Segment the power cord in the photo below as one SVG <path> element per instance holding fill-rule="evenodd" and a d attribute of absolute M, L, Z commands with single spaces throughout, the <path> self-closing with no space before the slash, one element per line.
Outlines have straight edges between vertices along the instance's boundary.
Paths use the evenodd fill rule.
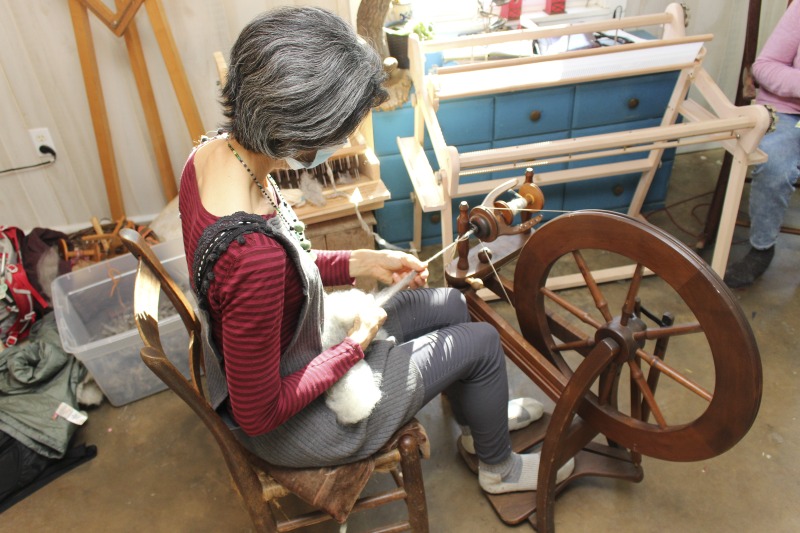
<path fill-rule="evenodd" d="M 47 166 L 54 164 L 56 162 L 57 156 L 56 152 L 50 147 L 46 145 L 39 146 L 40 153 L 52 156 L 52 159 L 35 164 L 24 166 L 0 170 L 0 174 L 4 174 L 13 172 Z"/>

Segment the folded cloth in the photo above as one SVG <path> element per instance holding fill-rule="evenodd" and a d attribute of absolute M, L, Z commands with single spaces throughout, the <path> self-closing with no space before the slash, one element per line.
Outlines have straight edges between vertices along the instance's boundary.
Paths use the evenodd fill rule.
<path fill-rule="evenodd" d="M 43 456 L 51 458 L 61 458 L 67 450 L 71 438 L 78 426 L 55 414 L 56 410 L 62 402 L 77 408 L 76 393 L 78 384 L 86 374 L 86 368 L 71 355 L 63 350 L 52 312 L 35 323 L 27 341 L 0 351 L 0 429 Z"/>

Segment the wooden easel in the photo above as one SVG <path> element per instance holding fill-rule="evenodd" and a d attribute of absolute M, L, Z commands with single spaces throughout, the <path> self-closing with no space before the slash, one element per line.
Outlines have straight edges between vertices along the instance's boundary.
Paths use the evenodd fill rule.
<path fill-rule="evenodd" d="M 133 20 L 140 6 L 144 4 L 186 123 L 191 139 L 197 139 L 204 131 L 198 110 L 193 96 L 160 0 L 115 0 L 117 11 L 113 12 L 100 0 L 68 0 L 85 85 L 112 218 L 117 220 L 124 216 L 125 209 L 122 197 L 108 118 L 91 31 L 88 11 L 94 13 L 115 35 L 124 37 L 159 169 L 165 199 L 169 201 L 178 194 L 165 139 L 139 35 Z"/>

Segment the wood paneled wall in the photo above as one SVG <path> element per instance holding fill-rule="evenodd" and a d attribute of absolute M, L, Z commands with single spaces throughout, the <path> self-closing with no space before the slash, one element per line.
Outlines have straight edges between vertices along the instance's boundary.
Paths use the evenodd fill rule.
<path fill-rule="evenodd" d="M 55 166 L 0 175 L 0 224 L 20 226 L 27 231 L 37 226 L 66 229 L 86 228 L 92 216 L 108 217 L 110 213 L 67 0 L 0 0 L 0 116 L 3 122 L 0 137 L 0 170 L 40 162 L 27 129 L 47 126 L 52 136 L 58 156 Z M 136 219 L 152 219 L 166 204 L 153 151 L 123 38 L 118 38 L 91 13 L 91 25 L 127 216 Z M 242 27 L 259 12 L 279 4 L 317 5 L 334 11 L 351 21 L 358 0 L 322 0 L 314 2 L 284 2 L 273 0 L 161 0 L 205 127 L 213 131 L 222 120 L 218 104 L 217 71 L 211 54 L 218 49 L 226 54 Z M 193 144 L 182 115 L 143 5 L 135 18 L 142 42 L 176 181 Z"/>
<path fill-rule="evenodd" d="M 88 226 L 91 216 L 109 217 L 109 210 L 67 0 L 0 0 L 0 158 L 0 170 L 39 162 L 27 129 L 46 126 L 50 131 L 59 157 L 55 166 L 0 175 L 0 224 L 21 226 L 26 231 L 38 226 L 70 230 Z M 90 16 L 127 216 L 146 221 L 160 212 L 166 204 L 159 181 L 158 170 L 123 39 L 115 37 L 96 17 Z M 221 120 L 217 98 L 217 74 L 212 55 L 217 49 L 226 53 L 242 26 L 260 11 L 281 4 L 307 4 L 325 7 L 354 22 L 358 0 L 322 0 L 314 2 L 283 2 L 275 0 L 161 0 L 205 127 L 213 131 Z M 709 69 L 729 95 L 735 94 L 736 74 L 740 61 L 746 12 L 746 0 L 689 0 L 692 11 L 691 33 L 713 33 L 717 36 L 709 48 Z M 143 44 L 176 181 L 192 144 L 145 12 L 142 7 L 135 19 Z M 667 0 L 628 0 L 627 16 L 664 10 Z M 764 36 L 781 15 L 783 2 L 765 1 Z"/>

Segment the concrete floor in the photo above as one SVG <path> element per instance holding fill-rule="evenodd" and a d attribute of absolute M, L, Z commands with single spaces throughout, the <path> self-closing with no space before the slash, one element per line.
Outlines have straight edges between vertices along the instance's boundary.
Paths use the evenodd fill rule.
<path fill-rule="evenodd" d="M 766 531 L 778 533 L 800 531 L 800 517 L 795 507 L 800 499 L 797 465 L 800 454 L 798 363 L 793 347 L 798 328 L 800 237 L 781 235 L 775 260 L 763 279 L 750 288 L 733 292 L 752 326 L 760 348 L 764 375 L 764 392 L 760 412 L 750 432 L 733 449 L 715 458 L 694 463 L 674 463 L 644 457 L 645 480 L 638 484 L 599 478 L 579 478 L 557 499 L 555 521 L 559 533 L 590 532 L 640 533 L 655 532 Z M 78 440 L 97 445 L 98 457 L 66 474 L 2 514 L 0 531 L 73 531 L 92 532 L 165 531 L 249 532 L 252 527 L 229 481 L 220 453 L 199 421 L 171 392 L 164 392 L 118 408 L 106 404 L 90 411 L 89 421 L 78 433 Z M 432 441 L 433 456 L 423 464 L 432 532 L 470 532 L 533 531 L 529 525 L 503 526 L 479 489 L 475 476 L 464 466 L 455 448 L 456 427 L 443 401 L 435 400 L 418 414 Z M 650 220 L 692 246 L 696 241 L 706 212 L 702 204 L 708 201 L 720 164 L 720 150 L 679 156 L 673 172 L 668 200 L 671 216 L 684 229 L 678 229 L 664 212 L 654 213 Z M 551 404 L 516 368 L 509 368 L 512 395 L 533 395 Z M 733 256 L 741 255 L 746 249 L 746 230 L 737 228 Z M 797 205 L 790 216 L 800 226 Z M 333 525 L 313 531 L 339 531 Z M 511 321 L 511 311 L 496 303 Z M 354 518 L 350 531 L 363 522 Z M 709 378 L 698 371 L 698 381 Z"/>

